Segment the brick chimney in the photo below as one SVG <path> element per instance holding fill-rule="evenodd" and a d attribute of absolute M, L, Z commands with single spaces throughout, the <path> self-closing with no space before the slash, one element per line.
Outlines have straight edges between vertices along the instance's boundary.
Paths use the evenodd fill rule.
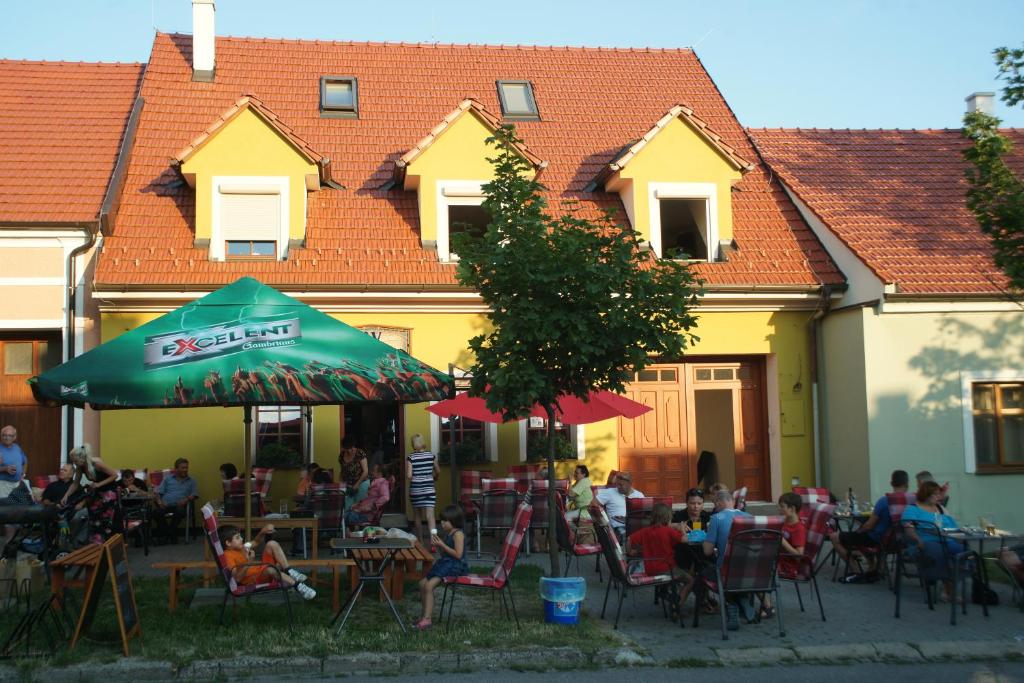
<path fill-rule="evenodd" d="M 215 64 L 215 0 L 192 0 L 193 28 L 193 81 L 211 82 L 214 80 Z"/>
<path fill-rule="evenodd" d="M 979 112 L 989 115 L 992 115 L 994 111 L 994 92 L 975 92 L 964 99 L 967 104 L 967 113 Z"/>

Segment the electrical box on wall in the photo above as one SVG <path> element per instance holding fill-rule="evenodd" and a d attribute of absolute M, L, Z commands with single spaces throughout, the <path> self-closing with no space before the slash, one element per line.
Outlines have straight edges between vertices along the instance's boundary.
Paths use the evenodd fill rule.
<path fill-rule="evenodd" d="M 781 401 L 781 430 L 783 436 L 801 436 L 805 434 L 805 428 L 804 405 L 802 400 L 798 400 L 790 399 Z"/>

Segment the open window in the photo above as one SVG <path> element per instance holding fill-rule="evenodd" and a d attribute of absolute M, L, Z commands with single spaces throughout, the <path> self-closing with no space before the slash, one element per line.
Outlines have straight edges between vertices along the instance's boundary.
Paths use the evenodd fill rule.
<path fill-rule="evenodd" d="M 482 186 L 484 181 L 474 182 L 449 183 L 439 182 L 438 205 L 438 227 L 437 246 L 439 259 L 443 261 L 457 261 L 458 257 L 452 246 L 452 236 L 458 233 L 468 233 L 481 236 L 485 234 L 491 219 L 490 214 L 481 207 L 484 200 Z"/>
<path fill-rule="evenodd" d="M 650 183 L 650 246 L 660 258 L 702 261 L 714 261 L 717 257 L 718 236 L 717 215 L 717 187 L 710 183 Z"/>

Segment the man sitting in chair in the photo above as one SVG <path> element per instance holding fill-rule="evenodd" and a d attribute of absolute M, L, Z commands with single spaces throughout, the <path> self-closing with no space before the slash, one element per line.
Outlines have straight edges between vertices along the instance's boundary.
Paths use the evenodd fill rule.
<path fill-rule="evenodd" d="M 198 497 L 197 482 L 189 476 L 189 461 L 184 458 L 178 458 L 175 462 L 175 468 L 172 476 L 163 478 L 155 493 L 155 499 L 157 508 L 155 516 L 159 532 L 172 543 L 176 543 L 178 526 L 188 513 L 188 505 Z"/>
<path fill-rule="evenodd" d="M 643 498 L 644 494 L 632 487 L 632 475 L 628 472 L 618 472 L 614 488 L 600 489 L 594 498 L 604 507 L 612 527 L 621 540 L 625 531 L 626 511 L 626 498 Z"/>
<path fill-rule="evenodd" d="M 734 508 L 735 502 L 732 492 L 724 488 L 717 491 L 714 498 L 715 512 L 711 517 L 708 525 L 706 539 L 702 544 L 704 554 L 709 557 L 715 556 L 716 562 L 715 567 L 710 566 L 704 570 L 707 578 L 715 581 L 716 575 L 716 567 L 721 569 L 723 563 L 733 521 L 740 516 L 751 516 L 747 513 Z M 739 605 L 731 601 L 727 606 L 727 630 L 738 630 Z"/>

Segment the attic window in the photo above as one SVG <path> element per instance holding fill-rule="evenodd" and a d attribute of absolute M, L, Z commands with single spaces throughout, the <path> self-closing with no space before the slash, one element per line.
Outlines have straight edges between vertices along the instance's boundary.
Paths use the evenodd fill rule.
<path fill-rule="evenodd" d="M 503 117 L 507 120 L 539 120 L 539 113 L 533 93 L 532 86 L 529 81 L 498 81 L 497 86 Z"/>
<path fill-rule="evenodd" d="M 322 76 L 320 84 L 320 102 L 321 116 L 327 118 L 358 118 L 358 95 L 357 78 L 350 76 Z"/>

